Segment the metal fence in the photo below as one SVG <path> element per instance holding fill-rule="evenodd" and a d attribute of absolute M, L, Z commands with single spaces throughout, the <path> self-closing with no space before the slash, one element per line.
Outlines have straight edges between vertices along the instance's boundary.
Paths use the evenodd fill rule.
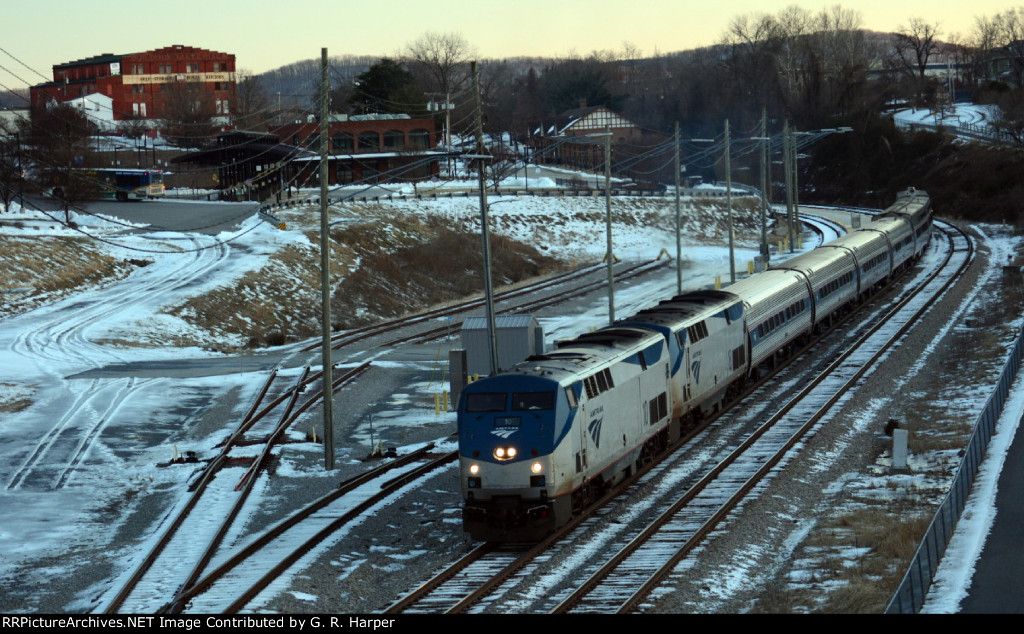
<path fill-rule="evenodd" d="M 457 198 L 476 198 L 479 194 L 479 189 L 468 189 L 463 190 L 434 192 L 421 194 L 359 195 L 346 195 L 329 199 L 328 203 L 397 201 L 412 200 L 437 200 Z M 528 190 L 512 189 L 488 190 L 489 197 L 521 197 L 525 196 L 566 198 L 571 197 L 603 197 L 607 193 L 602 189 L 563 189 L 540 188 Z M 304 198 L 264 204 L 259 210 L 268 214 L 274 210 L 290 208 L 300 205 L 319 205 L 319 195 L 310 195 Z M 638 189 L 614 189 L 609 192 L 613 197 L 669 197 L 673 194 L 669 191 Z M 681 188 L 681 195 L 696 198 L 724 198 L 726 194 L 725 190 Z M 733 195 L 737 197 L 748 196 L 759 196 L 758 190 L 750 186 L 733 184 Z"/>
<path fill-rule="evenodd" d="M 974 139 L 994 143 L 1015 146 L 1020 146 L 1020 140 L 1003 130 L 995 129 L 989 125 L 985 125 L 965 122 L 956 124 L 944 123 L 932 123 L 921 121 L 901 125 L 911 130 L 923 129 L 937 131 L 944 131 L 953 136 Z"/>
<path fill-rule="evenodd" d="M 950 490 L 945 497 L 930 525 L 899 587 L 884 612 L 888 614 L 913 614 L 918 612 L 922 606 L 939 564 L 966 503 L 975 477 L 982 461 L 1024 354 L 1024 328 L 1018 334 L 1015 344 L 1003 369 L 994 392 L 988 400 L 976 423 L 962 462 L 955 476 Z"/>

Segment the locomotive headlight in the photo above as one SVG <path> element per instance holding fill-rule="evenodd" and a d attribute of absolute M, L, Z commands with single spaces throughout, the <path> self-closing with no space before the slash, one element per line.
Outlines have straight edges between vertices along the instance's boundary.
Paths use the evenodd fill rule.
<path fill-rule="evenodd" d="M 469 467 L 469 473 L 474 476 L 479 475 L 480 471 L 480 466 L 477 464 L 471 464 Z"/>
<path fill-rule="evenodd" d="M 499 460 L 505 461 L 514 459 L 517 454 L 517 450 L 513 447 L 496 447 L 493 452 L 494 457 Z"/>
<path fill-rule="evenodd" d="M 531 472 L 535 474 L 540 474 L 543 470 L 543 466 L 541 462 L 534 462 L 531 466 Z"/>

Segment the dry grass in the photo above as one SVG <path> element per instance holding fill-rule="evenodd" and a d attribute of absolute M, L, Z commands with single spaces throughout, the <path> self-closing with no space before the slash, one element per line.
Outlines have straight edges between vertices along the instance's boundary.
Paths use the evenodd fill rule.
<path fill-rule="evenodd" d="M 752 611 L 756 613 L 825 613 L 830 614 L 879 613 L 883 612 L 931 519 L 931 510 L 926 503 L 920 509 L 897 501 L 894 508 L 887 504 L 859 506 L 824 521 L 808 538 L 802 547 L 805 554 L 800 569 L 814 572 L 809 579 L 791 586 L 774 586 L 761 595 Z"/>
<path fill-rule="evenodd" d="M 274 254 L 263 268 L 249 273 L 232 284 L 190 299 L 168 311 L 207 332 L 241 338 L 248 347 L 279 345 L 286 341 L 315 335 L 319 331 L 320 295 L 319 250 L 310 245 L 289 246 Z M 193 342 L 189 345 L 202 345 L 207 342 Z"/>
<path fill-rule="evenodd" d="M 134 266 L 145 263 L 118 260 L 95 249 L 91 241 L 84 238 L 43 236 L 27 238 L 0 235 L 0 267 L 5 271 L 0 280 L 0 291 L 11 291 L 1 295 L 0 316 L 14 314 L 33 308 L 41 302 L 65 296 L 80 290 L 84 286 L 95 285 L 127 276 Z"/>
<path fill-rule="evenodd" d="M 32 404 L 33 400 L 32 398 L 33 392 L 24 386 L 11 383 L 0 383 L 0 413 L 15 413 L 24 410 Z"/>
<path fill-rule="evenodd" d="M 354 327 L 379 318 L 394 318 L 426 307 L 478 293 L 483 287 L 479 235 L 451 229 L 440 220 L 427 217 L 422 219 L 383 219 L 372 225 L 359 225 L 335 232 L 332 237 L 358 254 L 361 264 L 337 288 L 332 301 L 332 313 L 340 327 Z M 496 287 L 513 284 L 560 268 L 559 261 L 499 235 L 491 235 L 493 278 Z"/>
<path fill-rule="evenodd" d="M 331 310 L 334 329 L 350 328 L 386 318 L 394 318 L 437 304 L 470 295 L 482 288 L 479 236 L 447 228 L 441 219 L 387 216 L 381 209 L 370 209 L 362 222 L 336 226 L 331 231 L 333 297 Z M 231 285 L 191 299 L 169 311 L 208 332 L 243 339 L 248 347 L 272 346 L 318 334 L 320 327 L 320 263 L 318 231 L 309 231 L 309 244 L 289 247 L 272 256 L 261 270 L 252 272 Z M 558 261 L 500 236 L 493 236 L 492 245 L 495 285 L 513 284 L 560 267 Z"/>

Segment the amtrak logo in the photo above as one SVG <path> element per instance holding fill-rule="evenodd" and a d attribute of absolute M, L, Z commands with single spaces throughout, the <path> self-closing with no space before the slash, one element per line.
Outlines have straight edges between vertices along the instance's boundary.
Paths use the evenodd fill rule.
<path fill-rule="evenodd" d="M 595 444 L 599 449 L 601 428 L 603 420 L 603 417 L 591 421 L 588 425 L 589 432 Z"/>
<path fill-rule="evenodd" d="M 491 430 L 490 433 L 497 436 L 507 440 L 512 435 L 518 431 L 515 429 L 500 429 L 496 430 Z"/>
<path fill-rule="evenodd" d="M 691 362 L 691 374 L 693 375 L 695 382 L 700 383 L 700 377 L 701 362 L 698 358 L 698 360 Z"/>

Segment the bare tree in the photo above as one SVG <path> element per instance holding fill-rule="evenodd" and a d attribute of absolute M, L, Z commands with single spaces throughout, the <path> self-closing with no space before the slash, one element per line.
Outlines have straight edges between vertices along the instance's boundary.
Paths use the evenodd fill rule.
<path fill-rule="evenodd" d="M 117 128 L 120 133 L 128 138 L 137 140 L 143 137 L 148 129 L 151 127 L 149 119 L 135 114 L 126 114 L 118 124 Z"/>
<path fill-rule="evenodd" d="M 70 223 L 70 209 L 98 196 L 100 186 L 82 168 L 91 164 L 92 158 L 90 145 L 91 135 L 95 133 L 95 126 L 83 111 L 68 104 L 32 107 L 29 120 L 20 125 L 20 134 L 27 150 L 28 157 L 35 169 L 37 184 L 41 191 L 48 192 L 61 202 L 65 211 L 66 221 Z"/>
<path fill-rule="evenodd" d="M 232 109 L 232 120 L 235 127 L 248 130 L 265 130 L 268 126 L 271 117 L 269 99 L 263 87 L 260 77 L 247 70 L 243 69 L 236 73 L 236 102 Z"/>
<path fill-rule="evenodd" d="M 476 54 L 462 34 L 428 32 L 407 47 L 408 60 L 411 67 L 421 71 L 428 89 L 450 97 L 465 88 L 469 81 L 468 62 Z"/>
<path fill-rule="evenodd" d="M 868 108 L 875 91 L 868 90 L 868 71 L 881 60 L 883 53 L 876 40 L 869 38 L 862 26 L 861 13 L 836 6 L 820 12 L 816 18 L 814 41 L 817 58 L 821 60 L 821 75 L 823 86 L 820 109 L 827 112 L 843 115 Z"/>
<path fill-rule="evenodd" d="M 923 18 L 911 18 L 908 26 L 902 26 L 894 33 L 895 43 L 895 50 L 897 57 L 908 71 L 916 74 L 919 79 L 923 80 L 929 59 L 938 52 L 940 44 L 936 39 L 940 31 L 937 24 L 928 23 Z"/>
<path fill-rule="evenodd" d="M 174 82 L 163 85 L 162 90 L 167 94 L 164 135 L 171 143 L 180 148 L 195 148 L 204 146 L 216 131 L 214 106 L 209 95 L 204 93 L 199 83 L 193 82 Z"/>
<path fill-rule="evenodd" d="M 998 79 L 1004 78 L 1017 87 L 1024 87 L 1024 11 L 1016 9 L 1010 9 L 993 17 L 992 24 L 994 28 L 994 50 L 1000 50 L 1002 59 L 1006 60 L 1006 66 L 1005 70 Z"/>
<path fill-rule="evenodd" d="M 6 121 L 0 120 L 0 201 L 5 212 L 10 211 L 10 205 L 18 193 L 22 182 L 21 150 L 19 137 L 13 126 L 8 126 Z"/>

